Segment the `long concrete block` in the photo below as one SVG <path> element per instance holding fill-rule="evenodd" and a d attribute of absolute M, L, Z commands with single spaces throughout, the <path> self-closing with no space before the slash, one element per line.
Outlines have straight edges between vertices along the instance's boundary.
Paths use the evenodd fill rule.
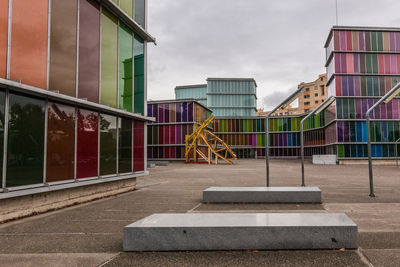
<path fill-rule="evenodd" d="M 219 214 L 207 213 L 187 214 L 154 214 L 129 225 L 124 228 L 123 239 L 123 251 L 174 251 L 197 250 L 245 250 L 249 249 L 268 250 L 299 249 L 337 249 L 341 248 L 356 249 L 358 245 L 357 225 L 343 213 L 223 213 Z"/>
<path fill-rule="evenodd" d="M 203 202 L 206 203 L 321 203 L 321 190 L 317 187 L 211 187 L 203 191 Z"/>

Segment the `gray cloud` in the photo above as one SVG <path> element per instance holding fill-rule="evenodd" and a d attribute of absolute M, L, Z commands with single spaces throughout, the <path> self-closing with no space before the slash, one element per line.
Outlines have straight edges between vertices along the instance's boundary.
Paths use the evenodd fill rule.
<path fill-rule="evenodd" d="M 323 47 L 330 29 L 335 23 L 335 0 L 283 0 L 279 1 L 251 0 L 149 0 L 149 32 L 157 38 L 157 46 L 149 45 L 148 84 L 148 96 L 152 99 L 169 99 L 174 97 L 174 87 L 178 85 L 204 83 L 207 77 L 253 77 L 257 80 L 259 105 L 269 109 L 274 102 L 284 98 L 289 88 L 294 88 L 302 81 L 314 81 L 320 73 L 324 73 L 325 52 Z M 380 26 L 399 26 L 400 20 L 397 11 L 400 7 L 400 2 L 393 0 L 339 0 L 339 25 Z"/>

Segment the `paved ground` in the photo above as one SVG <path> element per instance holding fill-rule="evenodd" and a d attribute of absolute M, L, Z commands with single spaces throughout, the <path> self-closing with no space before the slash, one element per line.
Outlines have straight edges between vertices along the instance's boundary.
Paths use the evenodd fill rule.
<path fill-rule="evenodd" d="M 323 193 L 323 205 L 267 204 L 201 204 L 202 190 L 210 186 L 265 186 L 265 165 L 263 160 L 241 160 L 232 165 L 187 165 L 180 163 L 172 163 L 167 167 L 158 167 L 150 169 L 151 175 L 138 180 L 139 190 L 121 195 L 85 204 L 8 223 L 0 226 L 0 266 L 191 266 L 236 266 L 275 265 L 293 266 L 400 266 L 400 169 L 388 166 L 375 166 L 376 199 L 368 198 L 368 166 L 320 166 L 306 165 L 306 184 L 310 186 L 319 186 Z M 154 213 L 179 212 L 252 212 L 344 212 L 358 224 L 360 249 L 345 251 L 228 251 L 207 252 L 122 253 L 122 230 L 125 225 Z M 271 186 L 300 186 L 300 161 L 288 161 L 272 160 L 271 165 Z"/>

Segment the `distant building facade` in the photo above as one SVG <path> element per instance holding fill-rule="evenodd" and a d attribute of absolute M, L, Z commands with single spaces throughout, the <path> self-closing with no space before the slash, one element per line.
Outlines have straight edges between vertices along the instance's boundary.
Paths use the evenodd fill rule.
<path fill-rule="evenodd" d="M 323 102 L 327 99 L 327 91 L 326 84 L 327 80 L 326 78 L 326 74 L 320 74 L 318 78 L 315 81 L 306 83 L 303 82 L 298 85 L 298 88 L 304 88 L 302 93 L 298 99 L 298 107 L 295 114 L 302 114 L 311 111 L 317 107 Z M 292 115 L 290 114 L 282 114 L 285 115 Z"/>

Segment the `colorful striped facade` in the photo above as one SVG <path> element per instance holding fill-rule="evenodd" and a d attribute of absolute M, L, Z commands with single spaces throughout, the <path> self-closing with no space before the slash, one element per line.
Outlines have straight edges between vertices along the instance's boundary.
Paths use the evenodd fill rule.
<path fill-rule="evenodd" d="M 152 120 L 146 113 L 146 43 L 156 41 L 146 30 L 146 1 L 124 0 L 67 0 L 37 0 L 33 1 L 15 0 L 0 1 L 0 118 L 1 122 L 0 141 L 1 192 L 46 187 L 50 192 L 55 185 L 66 184 L 70 187 L 79 186 L 76 182 L 84 180 L 86 184 L 122 179 L 129 179 L 146 173 L 146 123 Z"/>
<path fill-rule="evenodd" d="M 210 116 L 212 112 L 205 106 L 194 100 L 163 100 L 159 101 L 148 101 L 148 116 L 154 117 L 156 121 L 148 124 L 147 143 L 148 147 L 147 152 L 147 156 L 149 160 L 185 160 L 185 136 L 193 133 L 194 129 Z"/>
<path fill-rule="evenodd" d="M 367 132 L 365 118 L 366 111 L 394 86 L 400 81 L 400 29 L 390 28 L 333 27 L 326 43 L 326 63 L 328 79 L 328 95 L 336 96 L 335 121 L 331 129 L 325 131 L 336 131 L 335 145 L 339 159 L 358 159 L 367 157 Z M 396 142 L 400 137 L 400 99 L 396 98 L 387 104 L 382 104 L 373 111 L 371 127 L 372 155 L 375 158 L 390 158 L 399 157 L 399 152 L 396 156 Z"/>

